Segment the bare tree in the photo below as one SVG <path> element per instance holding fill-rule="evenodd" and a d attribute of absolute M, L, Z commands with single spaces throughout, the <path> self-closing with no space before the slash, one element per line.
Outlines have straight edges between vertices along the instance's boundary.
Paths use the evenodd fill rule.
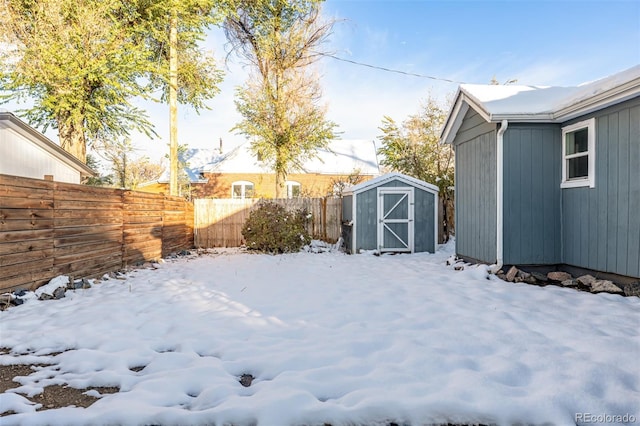
<path fill-rule="evenodd" d="M 322 21 L 320 13 L 320 0 L 238 0 L 233 3 L 233 10 L 224 23 L 224 28 L 232 50 L 251 66 L 251 74 L 245 87 L 238 88 L 236 106 L 244 118 L 234 129 L 251 138 L 253 151 L 273 167 L 276 175 L 276 198 L 282 197 L 285 192 L 285 183 L 288 173 L 305 159 L 315 156 L 318 148 L 326 147 L 335 136 L 334 130 L 337 125 L 325 118 L 326 108 L 320 104 L 321 92 L 318 76 L 312 72 L 311 66 L 322 56 L 321 47 L 330 34 L 334 21 Z"/>

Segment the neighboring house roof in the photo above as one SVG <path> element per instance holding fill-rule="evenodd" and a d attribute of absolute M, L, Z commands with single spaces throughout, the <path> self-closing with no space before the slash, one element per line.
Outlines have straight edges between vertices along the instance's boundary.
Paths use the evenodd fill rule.
<path fill-rule="evenodd" d="M 82 177 L 96 176 L 96 172 L 94 171 L 81 161 L 61 148 L 60 146 L 19 118 L 10 112 L 4 111 L 0 111 L 0 129 L 11 129 L 25 137 L 29 141 L 42 149 L 59 161 L 78 171 Z"/>
<path fill-rule="evenodd" d="M 380 176 L 350 187 L 343 191 L 343 195 L 357 194 L 382 185 L 388 182 L 396 180 L 403 182 L 408 185 L 420 188 L 428 192 L 436 194 L 439 192 L 439 188 L 434 185 L 407 175 L 399 173 L 389 173 L 384 175 Z"/>
<path fill-rule="evenodd" d="M 457 91 L 454 104 L 448 116 L 441 134 L 441 142 L 452 143 L 469 107 L 473 108 L 488 122 L 499 122 L 503 120 L 511 120 L 519 122 L 565 122 L 577 117 L 624 101 L 640 95 L 640 64 L 614 75 L 573 87 L 553 87 L 506 85 L 487 85 L 461 84 Z"/>
<path fill-rule="evenodd" d="M 305 173 L 312 173 L 332 175 L 348 175 L 357 170 L 364 175 L 379 175 L 379 170 L 376 147 L 373 142 L 368 140 L 332 140 L 329 145 L 328 149 L 318 149 L 317 157 L 305 162 L 295 171 Z M 226 152 L 221 154 L 219 149 L 190 149 L 181 155 L 181 160 L 188 164 L 186 171 L 192 183 L 206 183 L 207 179 L 200 179 L 201 173 L 272 173 L 273 169 L 263 162 L 258 160 L 252 151 L 250 142 L 246 142 Z M 169 182 L 168 170 L 158 180 L 159 184 Z"/>

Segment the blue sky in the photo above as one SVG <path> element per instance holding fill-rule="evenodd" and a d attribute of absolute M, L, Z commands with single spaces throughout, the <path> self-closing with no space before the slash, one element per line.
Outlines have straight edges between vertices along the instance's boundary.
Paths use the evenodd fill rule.
<path fill-rule="evenodd" d="M 494 76 L 501 82 L 516 78 L 519 84 L 546 85 L 574 85 L 604 77 L 640 63 L 640 1 L 477 1 L 327 0 L 324 6 L 324 15 L 339 20 L 326 47 L 338 57 L 367 64 L 467 83 L 488 83 Z M 398 122 L 418 110 L 420 101 L 431 95 L 443 101 L 458 88 L 455 83 L 388 72 L 326 58 L 318 64 L 329 118 L 338 123 L 344 139 L 376 139 L 383 115 L 389 115 Z M 209 102 L 210 109 L 197 114 L 187 107 L 181 107 L 179 114 L 179 142 L 193 148 L 217 147 L 220 137 L 227 148 L 245 139 L 229 131 L 240 119 L 233 102 L 234 88 L 244 82 L 247 73 L 233 56 L 226 67 L 226 78 L 221 87 L 221 94 Z M 134 140 L 141 153 L 159 159 L 168 149 L 168 106 L 144 103 L 161 138 L 151 141 L 137 135 Z M 222 62 L 225 56 L 223 32 L 218 29 L 212 29 L 205 45 Z"/>

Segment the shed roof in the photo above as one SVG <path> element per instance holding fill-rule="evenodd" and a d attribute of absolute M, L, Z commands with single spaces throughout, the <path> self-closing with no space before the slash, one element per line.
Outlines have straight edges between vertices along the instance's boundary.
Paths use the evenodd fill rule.
<path fill-rule="evenodd" d="M 595 81 L 571 87 L 554 87 L 511 85 L 491 85 L 461 84 L 457 91 L 454 104 L 447 118 L 441 136 L 441 141 L 448 143 L 452 142 L 469 107 L 473 108 L 488 122 L 498 122 L 505 120 L 520 122 L 564 122 L 585 114 L 640 96 L 640 65 Z"/>
<path fill-rule="evenodd" d="M 342 193 L 345 195 L 357 194 L 382 185 L 393 180 L 399 180 L 407 184 L 432 193 L 437 194 L 439 191 L 438 187 L 434 185 L 418 179 L 399 173 L 389 173 L 361 183 L 357 185 L 348 188 Z"/>
<path fill-rule="evenodd" d="M 65 164 L 78 171 L 82 177 L 95 176 L 96 172 L 90 168 L 84 163 L 64 150 L 56 143 L 12 113 L 5 111 L 0 111 L 0 129 L 11 129 L 25 137 L 29 141 L 42 149 L 57 160 Z"/>

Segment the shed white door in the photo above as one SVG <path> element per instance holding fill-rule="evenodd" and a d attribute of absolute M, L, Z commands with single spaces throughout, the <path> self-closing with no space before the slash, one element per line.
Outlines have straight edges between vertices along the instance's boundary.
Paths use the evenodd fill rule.
<path fill-rule="evenodd" d="M 404 188 L 378 187 L 378 231 L 377 235 L 378 249 L 381 252 L 387 251 L 400 252 L 414 252 L 414 187 Z"/>

